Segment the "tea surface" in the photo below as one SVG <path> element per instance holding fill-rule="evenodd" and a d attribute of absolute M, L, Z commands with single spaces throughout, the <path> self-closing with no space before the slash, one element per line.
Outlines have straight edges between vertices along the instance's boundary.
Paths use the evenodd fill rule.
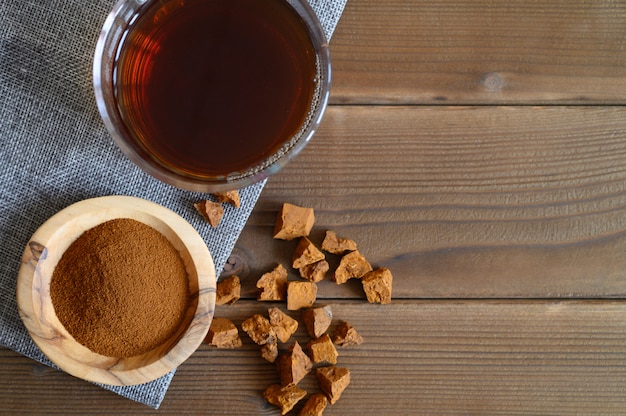
<path fill-rule="evenodd" d="M 167 2 L 158 2 L 140 15 L 130 28 L 116 64 L 116 94 L 120 113 L 127 127 L 136 140 L 159 163 L 172 170 L 194 176 L 217 176 L 245 170 L 271 155 L 299 130 L 308 113 L 315 87 L 316 65 L 315 52 L 301 18 L 285 1 L 231 0 L 175 0 Z"/>

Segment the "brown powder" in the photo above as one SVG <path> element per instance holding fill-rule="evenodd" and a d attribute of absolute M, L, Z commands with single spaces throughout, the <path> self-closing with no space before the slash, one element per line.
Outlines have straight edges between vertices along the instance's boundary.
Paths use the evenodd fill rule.
<path fill-rule="evenodd" d="M 50 289 L 53 306 L 60 321 L 71 335 L 80 343 L 94 352 L 107 356 L 122 358 L 143 354 L 162 344 L 174 335 L 183 322 L 190 298 L 187 273 L 181 255 L 163 235 L 152 227 L 132 219 L 114 219 L 86 231 L 65 251 L 53 273 Z"/>

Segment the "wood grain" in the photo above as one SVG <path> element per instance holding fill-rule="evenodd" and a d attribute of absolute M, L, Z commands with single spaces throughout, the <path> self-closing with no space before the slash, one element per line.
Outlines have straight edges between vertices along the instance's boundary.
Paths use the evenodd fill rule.
<path fill-rule="evenodd" d="M 395 275 L 394 296 L 405 298 L 434 297 L 592 297 L 623 296 L 626 292 L 626 168 L 626 111 L 621 107 L 358 107 L 332 107 L 321 130 L 306 150 L 281 173 L 270 179 L 238 243 L 235 254 L 241 261 L 240 270 L 245 286 L 254 291 L 254 281 L 278 260 L 288 265 L 293 245 L 272 243 L 270 236 L 279 204 L 288 202 L 316 208 L 316 223 L 312 239 L 319 244 L 326 228 L 358 241 L 360 249 L 373 264 L 390 268 Z M 351 286 L 342 289 L 339 296 L 360 296 L 358 288 Z M 335 284 L 320 291 L 337 295 Z"/>
<path fill-rule="evenodd" d="M 331 41 L 334 77 L 331 97 L 332 103 L 371 104 L 459 104 L 576 104 L 580 103 L 625 104 L 626 98 L 626 1 L 561 0 L 550 2 L 531 0 L 518 2 L 490 1 L 457 1 L 356 0 L 348 2 L 343 16 Z"/>
<path fill-rule="evenodd" d="M 622 394 L 626 386 L 626 304 L 621 301 L 453 301 L 396 302 L 385 306 L 364 304 L 359 301 L 329 301 L 336 320 L 349 320 L 365 338 L 363 346 L 339 349 L 339 364 L 352 370 L 352 382 L 338 403 L 328 409 L 327 415 L 361 415 L 366 408 L 368 414 L 400 415 L 441 414 L 451 415 L 470 414 L 529 415 L 538 414 L 626 414 L 626 397 Z M 279 415 L 278 410 L 265 404 L 260 391 L 277 380 L 274 366 L 260 359 L 258 348 L 243 333 L 244 348 L 237 350 L 217 350 L 204 346 L 179 368 L 160 410 L 156 412 L 60 373 L 44 368 L 7 350 L 0 350 L 0 365 L 3 369 L 0 385 L 0 413 L 59 414 L 71 410 L 78 414 L 115 414 L 132 412 L 136 414 L 206 414 Z M 218 307 L 216 315 L 230 317 L 238 325 L 253 313 L 266 313 L 268 305 L 253 301 L 243 301 L 231 306 Z M 318 388 L 310 374 L 299 385 L 313 393 Z M 306 337 L 300 329 L 293 339 L 306 342 Z"/>

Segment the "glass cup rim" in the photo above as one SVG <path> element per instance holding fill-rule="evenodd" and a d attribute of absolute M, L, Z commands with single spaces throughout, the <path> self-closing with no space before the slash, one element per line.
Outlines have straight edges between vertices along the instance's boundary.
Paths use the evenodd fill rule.
<path fill-rule="evenodd" d="M 93 63 L 93 84 L 97 108 L 108 132 L 117 146 L 128 159 L 148 174 L 163 182 L 185 190 L 200 192 L 219 192 L 242 188 L 264 180 L 279 171 L 298 154 L 304 149 L 318 129 L 328 105 L 331 82 L 331 62 L 329 45 L 321 24 L 315 12 L 306 0 L 285 0 L 302 18 L 317 56 L 318 66 L 318 91 L 317 102 L 308 118 L 309 122 L 302 128 L 298 135 L 288 139 L 282 148 L 244 172 L 235 172 L 225 175 L 210 177 L 201 177 L 186 175 L 167 168 L 150 157 L 148 152 L 132 144 L 133 140 L 125 128 L 115 102 L 113 80 L 114 63 L 129 26 L 141 13 L 144 9 L 159 0 L 118 0 L 103 24 L 95 49 Z"/>

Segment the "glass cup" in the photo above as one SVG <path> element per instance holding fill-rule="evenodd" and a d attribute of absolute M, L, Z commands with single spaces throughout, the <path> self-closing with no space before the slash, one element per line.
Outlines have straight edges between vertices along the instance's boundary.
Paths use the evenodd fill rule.
<path fill-rule="evenodd" d="M 202 192 L 215 192 L 236 189 L 258 182 L 277 172 L 303 149 L 319 127 L 328 102 L 331 79 L 331 67 L 329 47 L 318 18 L 306 0 L 275 0 L 264 2 L 253 0 L 120 0 L 106 19 L 96 47 L 93 66 L 93 80 L 97 105 L 105 125 L 117 145 L 130 160 L 157 179 L 183 189 Z M 275 53 L 284 43 L 299 38 L 290 51 Z M 277 34 L 276 44 L 268 47 L 271 37 Z M 264 11 L 266 7 L 280 8 L 280 13 L 275 10 Z M 274 141 L 270 145 L 260 146 L 264 140 Z M 270 20 L 255 23 L 267 15 Z M 287 16 L 284 21 L 272 16 Z M 134 56 L 145 57 L 132 62 Z"/>

